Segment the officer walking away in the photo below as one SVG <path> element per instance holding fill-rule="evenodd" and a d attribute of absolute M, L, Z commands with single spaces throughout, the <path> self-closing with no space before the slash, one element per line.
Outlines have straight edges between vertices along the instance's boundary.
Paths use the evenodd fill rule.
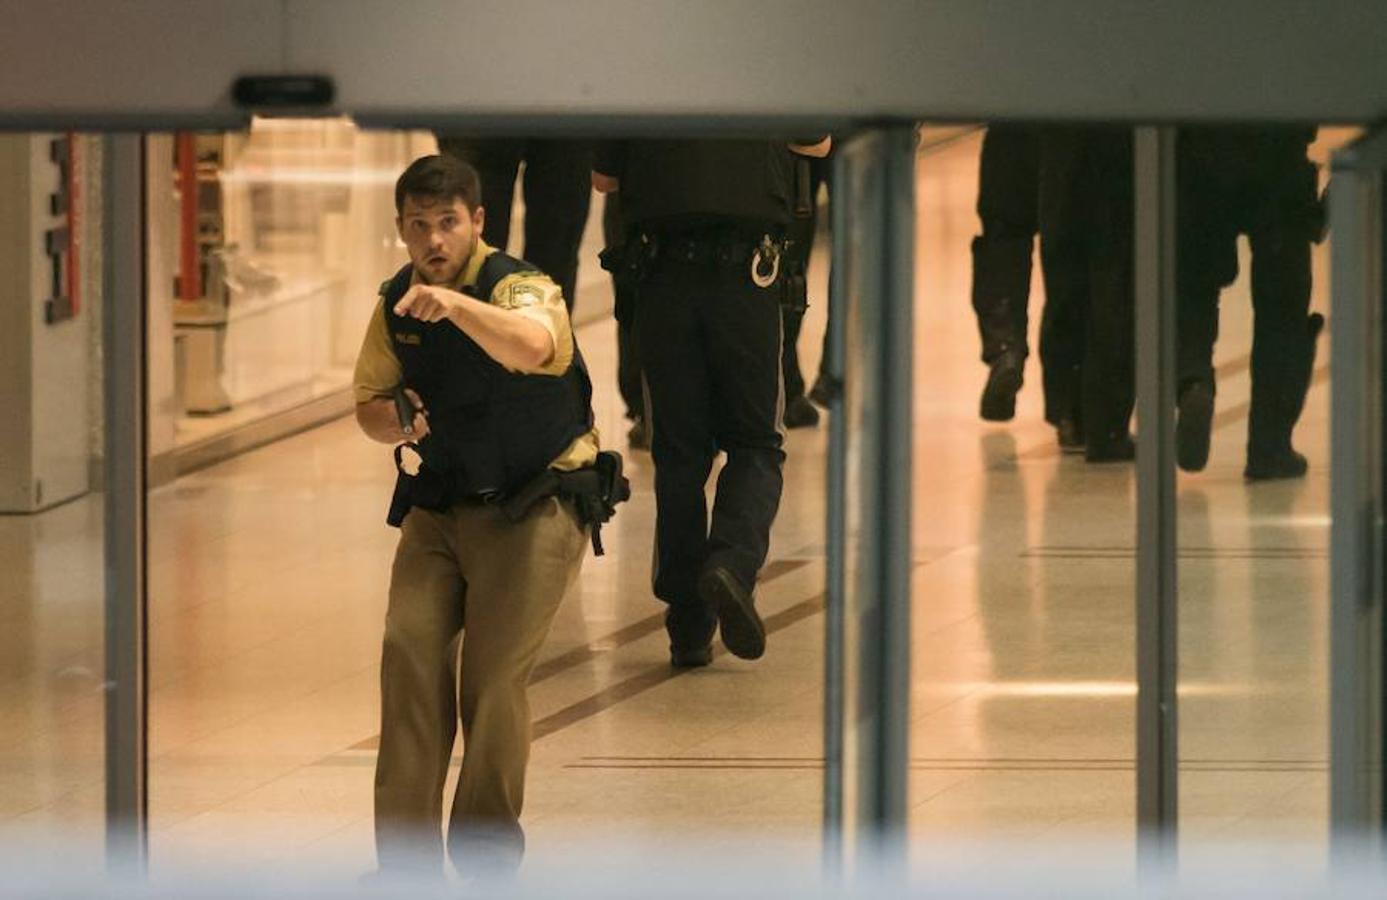
<path fill-rule="evenodd" d="M 1041 328 L 1041 350 L 1047 420 L 1056 427 L 1061 451 L 1083 451 L 1088 462 L 1127 462 L 1135 457 L 1135 444 L 1129 431 L 1134 402 L 1134 267 L 1133 154 L 1131 129 L 1117 126 L 1052 127 L 1042 130 L 1039 211 L 1042 267 L 1047 297 Z"/>
<path fill-rule="evenodd" d="M 599 452 L 590 404 L 591 386 L 557 285 L 532 266 L 489 247 L 479 237 L 485 222 L 477 173 L 467 164 L 450 156 L 428 156 L 412 163 L 396 182 L 397 225 L 412 261 L 384 284 L 357 361 L 354 380 L 357 423 L 371 439 L 393 445 L 400 471 L 387 522 L 402 529 L 391 575 L 382 657 L 382 722 L 375 782 L 377 856 L 382 873 L 441 867 L 445 847 L 440 828 L 442 794 L 459 721 L 464 735 L 464 756 L 446 833 L 452 864 L 468 872 L 513 869 L 524 850 L 519 822 L 531 735 L 526 684 L 560 601 L 575 581 L 589 540 L 601 551 L 596 531 L 625 493 L 618 455 Z"/>
<path fill-rule="evenodd" d="M 980 401 L 980 418 L 989 421 L 1010 421 L 1015 415 L 1015 398 L 1022 386 L 1025 363 L 1028 356 L 1028 309 L 1034 241 L 1038 231 L 1038 201 L 1040 152 L 1038 132 L 1031 128 L 1001 124 L 988 125 L 982 144 L 977 209 L 983 232 L 972 243 L 973 274 L 972 300 L 982 343 L 982 360 L 990 370 Z"/>
<path fill-rule="evenodd" d="M 1177 462 L 1184 471 L 1203 470 L 1209 455 L 1215 392 L 1213 349 L 1218 330 L 1219 293 L 1237 278 L 1237 236 L 1247 234 L 1251 251 L 1251 295 L 1254 317 L 1251 363 L 1251 390 L 1245 475 L 1250 480 L 1302 477 L 1308 469 L 1306 458 L 1292 447 L 1292 433 L 1302 411 L 1313 371 L 1316 340 L 1324 321 L 1322 315 L 1309 313 L 1311 286 L 1311 243 L 1323 238 L 1325 218 L 1318 192 L 1318 174 L 1306 151 L 1316 134 L 1314 127 L 1281 126 L 1273 127 L 1197 127 L 1180 131 L 1177 158 L 1178 285 L 1179 289 Z"/>
<path fill-rule="evenodd" d="M 592 182 L 602 192 L 619 191 L 629 240 L 605 263 L 637 284 L 636 329 L 649 404 L 657 508 L 653 584 L 655 596 L 669 605 L 666 622 L 675 667 L 708 665 L 715 631 L 733 655 L 754 660 L 765 652 L 765 628 L 754 606 L 753 588 L 768 551 L 769 536 L 782 491 L 784 391 L 781 374 L 782 253 L 785 234 L 793 216 L 793 155 L 824 156 L 830 147 L 827 137 L 797 144 L 752 140 L 651 140 L 616 142 L 601 149 Z M 704 491 L 717 451 L 726 453 L 710 521 Z"/>
<path fill-rule="evenodd" d="M 557 282 L 571 314 L 575 298 L 579 250 L 589 211 L 591 196 L 590 172 L 593 158 L 593 144 L 589 141 L 566 139 L 508 138 L 476 138 L 439 134 L 439 151 L 467 161 L 477 170 L 482 182 L 482 206 L 487 212 L 482 240 L 503 251 L 508 249 L 514 191 L 522 162 L 524 166 L 522 185 L 525 208 L 523 257 Z"/>

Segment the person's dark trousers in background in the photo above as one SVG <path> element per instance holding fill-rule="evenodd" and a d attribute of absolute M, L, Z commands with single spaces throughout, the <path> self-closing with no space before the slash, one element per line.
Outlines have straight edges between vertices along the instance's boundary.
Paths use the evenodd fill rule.
<path fill-rule="evenodd" d="M 625 416 L 634 422 L 644 421 L 645 410 L 639 352 L 634 324 L 635 286 L 613 279 L 616 315 L 618 360 L 618 387 L 625 409 Z M 605 195 L 602 221 L 605 247 L 615 247 L 624 244 L 627 238 L 620 212 L 620 193 L 614 192 Z"/>
<path fill-rule="evenodd" d="M 1039 218 L 1047 302 L 1042 320 L 1041 351 L 1045 384 L 1047 420 L 1062 430 L 1063 421 L 1078 419 L 1090 462 L 1131 459 L 1135 451 L 1128 431 L 1134 403 L 1133 158 L 1132 130 L 1121 127 L 1062 127 L 1042 131 Z"/>
<path fill-rule="evenodd" d="M 783 438 L 780 429 L 783 393 L 780 369 L 780 283 L 756 287 L 744 266 L 730 267 L 672 259 L 657 259 L 639 288 L 636 328 L 650 404 L 657 509 L 654 593 L 677 611 L 700 609 L 697 587 L 700 573 L 709 563 L 725 566 L 744 586 L 754 585 L 768 552 L 769 536 L 782 493 Z M 710 524 L 704 488 L 719 449 L 728 456 L 719 476 Z"/>
<path fill-rule="evenodd" d="M 785 271 L 806 279 L 817 230 L 817 198 L 820 188 L 826 182 L 830 159 L 806 159 L 796 160 L 796 165 L 807 169 L 807 208 L 798 212 L 787 231 L 789 250 L 784 261 Z M 798 308 L 793 303 L 784 305 L 782 316 L 784 331 L 782 359 L 782 370 L 787 404 L 805 395 L 805 382 L 799 360 L 797 345 L 807 307 Z"/>
<path fill-rule="evenodd" d="M 982 360 L 991 369 L 981 404 L 982 419 L 1006 421 L 1014 416 L 1015 395 L 1021 387 L 1025 361 L 1028 355 L 1028 309 L 1034 239 L 1038 231 L 1039 139 L 1036 129 L 1005 125 L 990 125 L 984 136 L 981 154 L 977 208 L 983 231 L 972 243 L 973 270 L 972 301 L 982 342 Z"/>
<path fill-rule="evenodd" d="M 1251 251 L 1251 296 L 1254 313 L 1247 460 L 1249 477 L 1295 477 L 1305 473 L 1305 460 L 1291 448 L 1292 431 L 1302 411 L 1312 372 L 1315 341 L 1323 320 L 1309 315 L 1311 288 L 1311 245 L 1323 228 L 1323 214 L 1317 193 L 1317 170 L 1305 151 L 1315 130 L 1298 126 L 1272 127 L 1210 127 L 1182 129 L 1179 138 L 1177 181 L 1179 330 L 1178 356 L 1180 419 L 1177 435 L 1181 468 L 1198 471 L 1207 461 L 1215 385 L 1213 354 L 1218 331 L 1219 295 L 1238 275 L 1237 237 L 1246 233 Z"/>
<path fill-rule="evenodd" d="M 972 304 L 976 314 L 982 343 L 982 362 L 990 364 L 1009 351 L 1015 351 L 1023 360 L 1028 354 L 1028 307 L 1034 239 L 1038 231 L 1039 141 L 1037 130 L 1018 126 L 994 125 L 988 127 L 982 148 L 977 209 L 983 232 L 972 243 L 973 267 Z"/>
<path fill-rule="evenodd" d="M 438 135 L 440 151 L 455 155 L 472 164 L 480 174 L 485 221 L 482 238 L 486 243 L 503 251 L 507 250 L 515 183 L 522 160 L 526 166 L 522 189 L 526 209 L 523 258 L 551 277 L 560 287 L 571 312 L 575 298 L 579 249 L 589 210 L 594 149 L 590 141 L 522 138 L 470 138 Z"/>

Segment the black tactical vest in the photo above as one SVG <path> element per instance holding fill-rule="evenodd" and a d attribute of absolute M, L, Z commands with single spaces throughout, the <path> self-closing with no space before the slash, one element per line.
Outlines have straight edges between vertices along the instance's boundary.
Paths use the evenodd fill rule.
<path fill-rule="evenodd" d="M 457 327 L 445 322 L 431 324 L 394 313 L 393 308 L 411 285 L 412 266 L 406 265 L 384 286 L 384 311 L 394 350 L 402 366 L 405 385 L 417 391 L 428 413 L 430 434 L 418 444 L 426 472 L 446 480 L 448 503 L 470 496 L 512 492 L 539 475 L 577 439 L 592 429 L 591 383 L 575 339 L 572 364 L 562 376 L 520 374 L 507 370 Z M 533 265 L 494 251 L 481 266 L 476 285 L 463 292 L 489 303 L 493 288 L 506 276 L 523 271 L 537 271 Z"/>
<path fill-rule="evenodd" d="M 793 158 L 785 144 L 772 141 L 726 140 L 638 140 L 630 142 L 622 169 L 620 191 L 622 216 L 630 223 L 650 224 L 654 220 L 709 217 L 734 218 L 769 225 L 787 225 L 793 217 Z"/>

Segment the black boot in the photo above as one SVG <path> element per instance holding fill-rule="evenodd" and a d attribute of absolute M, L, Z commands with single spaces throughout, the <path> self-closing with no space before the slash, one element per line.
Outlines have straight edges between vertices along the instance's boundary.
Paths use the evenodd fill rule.
<path fill-rule="evenodd" d="M 1194 380 L 1182 387 L 1178 400 L 1178 416 L 1176 428 L 1177 463 L 1182 470 L 1192 472 L 1202 471 L 1207 464 L 1210 448 L 1212 420 L 1214 404 L 1214 392 L 1211 384 L 1202 380 Z"/>
<path fill-rule="evenodd" d="M 814 427 L 818 424 L 820 416 L 818 410 L 810 400 L 804 395 L 799 395 L 787 400 L 782 418 L 785 427 L 790 429 Z"/>
<path fill-rule="evenodd" d="M 706 606 L 716 611 L 724 645 L 734 655 L 747 660 L 757 659 L 764 654 L 766 643 L 765 627 L 755 608 L 752 592 L 727 567 L 711 563 L 705 566 L 699 577 L 697 588 L 699 596 Z"/>
<path fill-rule="evenodd" d="M 1292 432 L 1303 410 L 1313 374 L 1318 338 L 1324 326 L 1324 316 L 1313 312 L 1306 319 L 1305 339 L 1293 372 L 1280 384 L 1261 384 L 1254 378 L 1249 423 L 1247 458 L 1244 475 L 1249 480 L 1272 480 L 1304 477 L 1308 470 L 1308 460 L 1292 446 Z"/>
<path fill-rule="evenodd" d="M 689 668 L 707 666 L 712 658 L 712 639 L 718 624 L 716 615 L 700 599 L 686 604 L 671 604 L 666 612 L 665 625 L 670 641 L 671 664 L 676 668 Z"/>
<path fill-rule="evenodd" d="M 991 363 L 988 379 L 982 394 L 980 404 L 980 417 L 987 421 L 1009 421 L 1014 417 L 1016 395 L 1022 386 L 1024 361 L 1015 351 L 1009 349 Z"/>
<path fill-rule="evenodd" d="M 1301 478 L 1305 476 L 1308 470 L 1308 462 L 1305 456 L 1296 451 L 1291 447 L 1287 446 L 1271 450 L 1249 448 L 1244 477 L 1251 481 Z"/>
<path fill-rule="evenodd" d="M 1127 462 L 1135 459 L 1136 451 L 1134 440 L 1129 433 L 1122 432 L 1095 438 L 1090 438 L 1085 449 L 1085 461 L 1091 463 Z"/>

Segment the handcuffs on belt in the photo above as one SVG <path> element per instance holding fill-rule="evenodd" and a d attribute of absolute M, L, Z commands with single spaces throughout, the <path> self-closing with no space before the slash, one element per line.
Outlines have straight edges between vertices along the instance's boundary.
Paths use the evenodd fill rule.
<path fill-rule="evenodd" d="M 750 262 L 750 273 L 753 284 L 759 288 L 766 288 L 774 284 L 779 275 L 781 262 L 781 251 L 774 243 L 769 235 L 764 235 L 760 244 L 753 253 Z M 767 267 L 767 258 L 769 258 L 769 272 L 762 271 Z"/>

